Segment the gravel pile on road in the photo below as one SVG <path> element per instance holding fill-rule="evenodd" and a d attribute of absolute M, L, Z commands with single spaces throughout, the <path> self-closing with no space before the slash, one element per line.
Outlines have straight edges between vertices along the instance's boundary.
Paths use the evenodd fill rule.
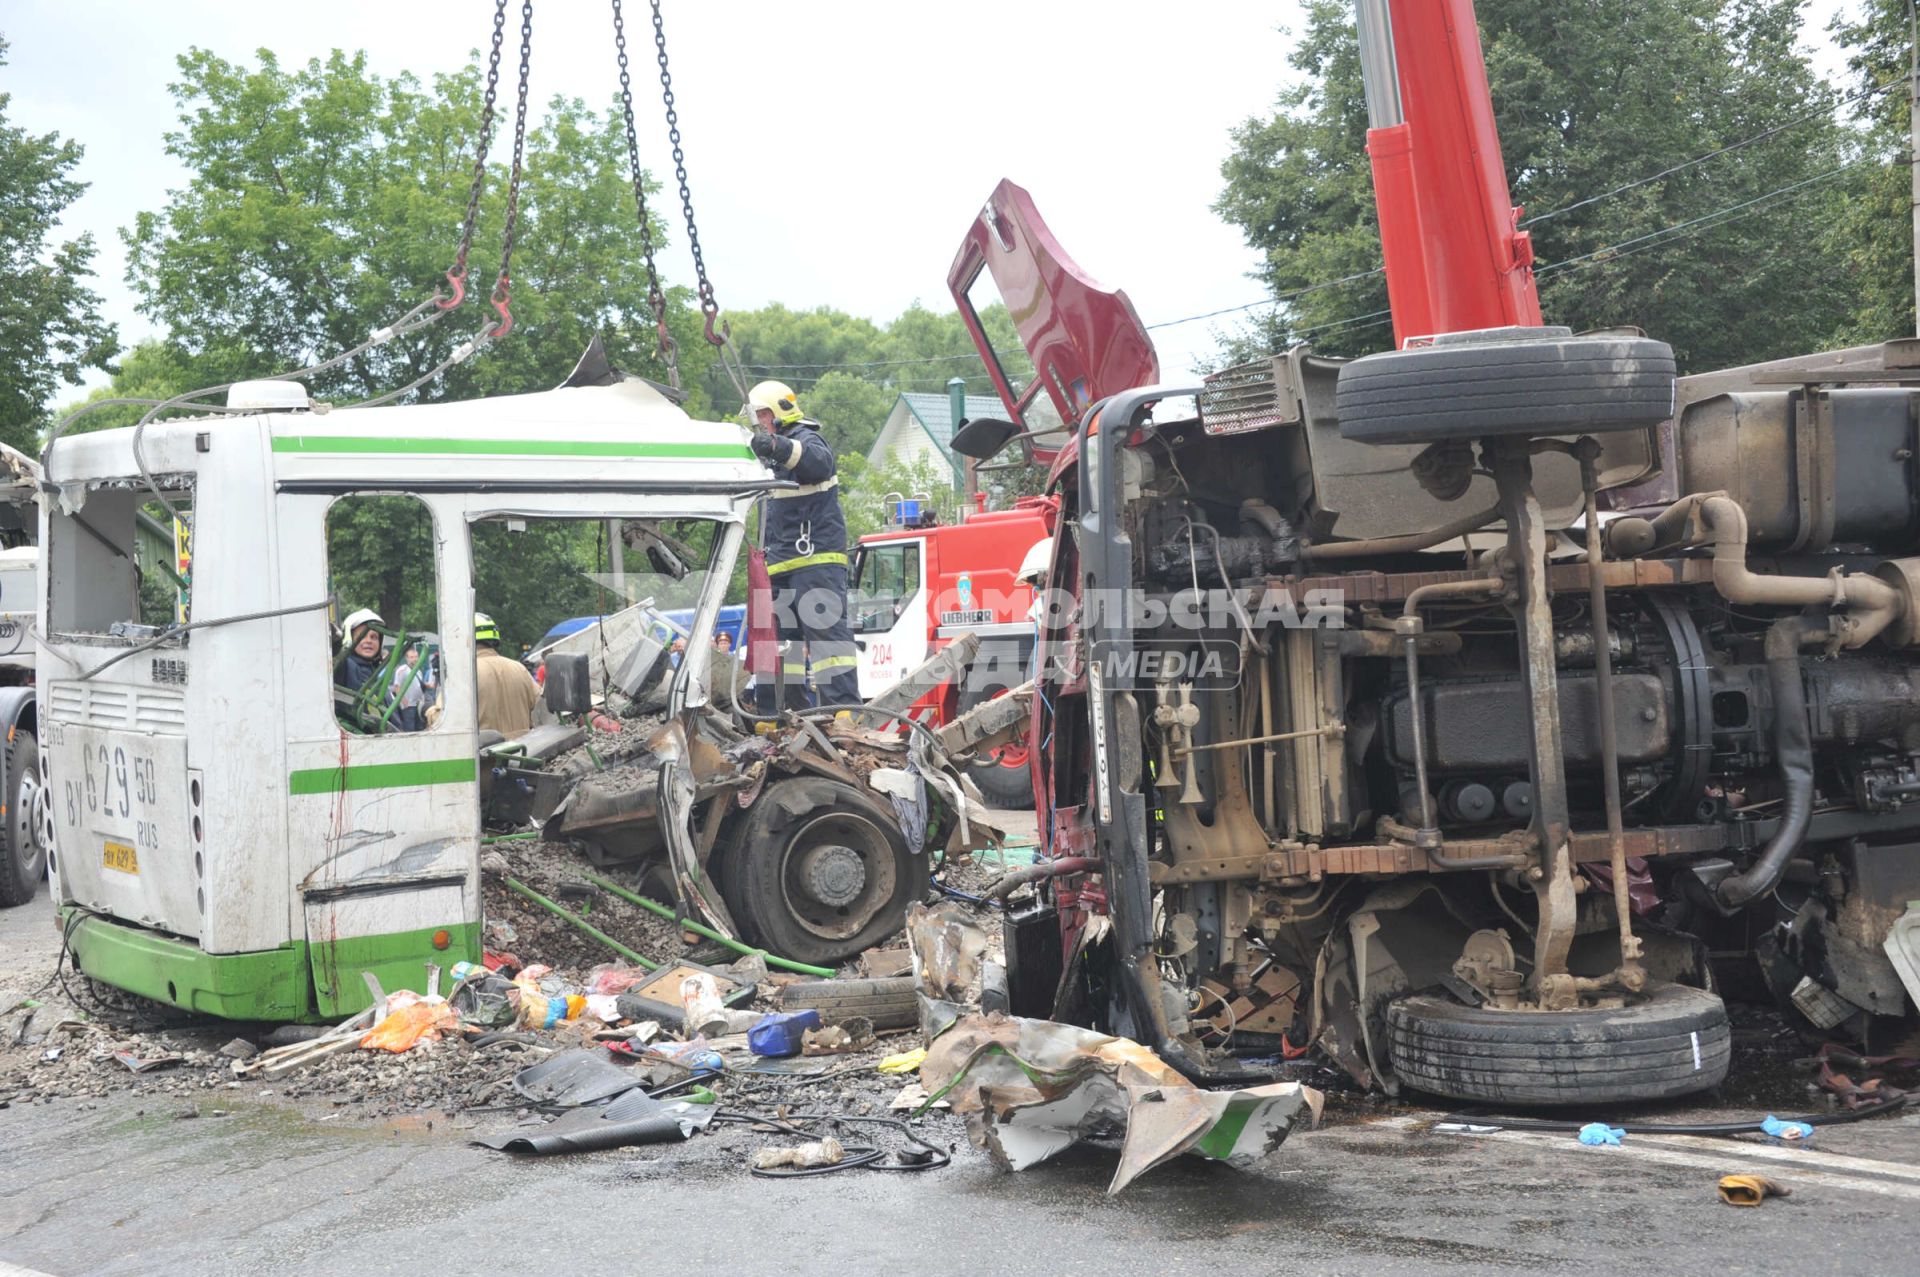
<path fill-rule="evenodd" d="M 277 1026 L 236 1024 L 195 1017 L 96 984 L 68 970 L 62 980 L 48 980 L 33 1004 L 0 1015 L 0 1105 L 100 1098 L 132 1091 L 187 1111 L 209 1112 L 227 1103 L 274 1098 L 346 1118 L 375 1119 L 407 1114 L 471 1114 L 476 1121 L 507 1121 L 522 1108 L 509 1083 L 514 1073 L 557 1050 L 587 1046 L 597 1025 L 570 1024 L 477 1048 L 458 1038 L 421 1043 L 401 1055 L 351 1048 L 277 1080 L 238 1078 L 223 1048 L 236 1041 L 264 1048 Z M 546 966 L 570 988 L 584 989 L 590 969 L 622 960 L 605 946 L 505 886 L 509 876 L 577 913 L 597 929 L 655 961 L 691 960 L 722 966 L 739 956 L 699 940 L 693 946 L 674 924 L 585 881 L 592 867 L 567 844 L 528 839 L 495 842 L 486 847 L 482 873 L 487 949 Z M 881 1113 L 911 1077 L 874 1073 L 879 1059 L 920 1045 L 917 1032 L 884 1032 L 870 1050 L 833 1059 L 827 1076 L 728 1075 L 718 1087 L 725 1105 L 749 1105 L 758 1111 Z M 962 860 L 943 873 L 963 890 L 976 891 L 1000 869 Z M 775 974 L 743 1008 L 771 1011 L 770 992 L 791 977 Z M 132 1072 L 115 1054 L 168 1062 L 149 1071 Z M 731 1127 L 721 1139 L 728 1143 L 748 1135 Z M 609 871 L 605 876 L 631 888 L 639 885 Z M 453 983 L 443 972 L 443 993 Z"/>

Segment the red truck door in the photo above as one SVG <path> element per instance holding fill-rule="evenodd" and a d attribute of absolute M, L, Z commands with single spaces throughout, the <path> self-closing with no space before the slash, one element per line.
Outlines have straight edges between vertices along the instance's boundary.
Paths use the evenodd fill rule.
<path fill-rule="evenodd" d="M 1076 424 L 1087 405 L 1115 392 L 1157 382 L 1159 373 L 1154 346 L 1125 292 L 1107 289 L 1084 273 L 1054 238 L 1025 189 L 1003 179 L 970 228 L 949 272 L 948 285 L 1012 420 L 1035 432 Z M 1004 301 L 1025 351 L 998 349 L 979 317 L 996 300 Z M 1066 437 L 1058 433 L 1035 440 L 1036 460 L 1047 465 Z"/>

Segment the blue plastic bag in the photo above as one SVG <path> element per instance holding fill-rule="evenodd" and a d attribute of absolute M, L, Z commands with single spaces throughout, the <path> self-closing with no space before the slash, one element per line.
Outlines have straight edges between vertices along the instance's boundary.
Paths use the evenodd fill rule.
<path fill-rule="evenodd" d="M 1815 1129 L 1809 1124 L 1795 1121 L 1783 1121 L 1770 1113 L 1761 1124 L 1762 1131 L 1772 1137 L 1796 1141 L 1802 1141 L 1812 1138 Z"/>
<path fill-rule="evenodd" d="M 803 1031 L 822 1028 L 822 1021 L 818 1011 L 813 1008 L 792 1012 L 770 1013 L 762 1017 L 748 1032 L 748 1046 L 755 1055 L 763 1057 L 785 1057 L 798 1054 L 801 1049 Z"/>
<path fill-rule="evenodd" d="M 1600 1122 L 1593 1122 L 1585 1125 L 1579 1130 L 1577 1138 L 1581 1144 L 1591 1146 L 1620 1145 L 1625 1132 L 1620 1128 L 1614 1128 Z"/>

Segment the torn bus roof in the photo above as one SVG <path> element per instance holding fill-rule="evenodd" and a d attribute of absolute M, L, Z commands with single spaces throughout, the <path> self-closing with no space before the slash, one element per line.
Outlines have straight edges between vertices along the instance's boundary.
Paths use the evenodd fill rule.
<path fill-rule="evenodd" d="M 734 423 L 698 421 L 642 380 L 631 378 L 609 384 L 436 404 L 361 409 L 279 410 L 218 419 L 172 419 L 146 426 L 140 449 L 147 471 L 158 475 L 199 470 L 203 453 L 251 432 L 270 455 L 271 478 L 284 489 L 366 485 L 483 490 L 548 489 L 752 493 L 775 482 L 750 451 L 746 429 Z M 138 473 L 130 427 L 62 438 L 52 455 L 51 478 L 59 482 Z"/>

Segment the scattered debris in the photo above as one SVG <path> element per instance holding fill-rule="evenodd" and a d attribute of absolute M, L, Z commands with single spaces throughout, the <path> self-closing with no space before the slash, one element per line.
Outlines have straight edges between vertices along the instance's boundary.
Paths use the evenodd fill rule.
<path fill-rule="evenodd" d="M 1769 1113 L 1760 1125 L 1764 1133 L 1775 1138 L 1793 1142 L 1806 1141 L 1814 1136 L 1814 1127 L 1808 1123 L 1790 1120 L 1782 1120 Z"/>
<path fill-rule="evenodd" d="M 794 1147 L 774 1147 L 757 1150 L 752 1159 L 752 1169 L 763 1171 L 784 1167 L 803 1169 L 837 1165 L 844 1160 L 845 1150 L 838 1140 L 830 1136 L 819 1141 Z"/>
<path fill-rule="evenodd" d="M 871 1022 L 863 1017 L 854 1017 L 839 1024 L 805 1030 L 802 1035 L 801 1053 L 808 1056 L 847 1054 L 865 1049 L 875 1042 L 875 1033 Z"/>
<path fill-rule="evenodd" d="M 712 1123 L 716 1107 L 711 1103 L 657 1099 L 639 1090 L 629 1090 L 604 1106 L 577 1108 L 549 1124 L 532 1130 L 519 1128 L 474 1138 L 473 1142 L 502 1151 L 539 1156 L 590 1151 L 638 1144 L 683 1141 Z"/>
<path fill-rule="evenodd" d="M 1718 1183 L 1718 1193 L 1721 1201 L 1727 1205 L 1743 1207 L 1757 1207 L 1769 1196 L 1787 1197 L 1791 1195 L 1790 1189 L 1767 1177 L 1751 1174 L 1730 1174 L 1722 1177 Z"/>
<path fill-rule="evenodd" d="M 113 1051 L 113 1058 L 133 1073 L 144 1073 L 159 1069 L 177 1066 L 184 1063 L 184 1057 L 176 1055 L 159 1055 L 141 1058 L 129 1051 Z"/>
<path fill-rule="evenodd" d="M 1187 1151 L 1243 1167 L 1276 1151 L 1305 1107 L 1311 1123 L 1319 1119 L 1321 1093 L 1296 1082 L 1273 1083 L 1234 1090 L 1203 1091 L 1139 1043 L 1068 1025 L 1016 1017 L 966 1015 L 936 1039 L 920 1069 L 922 1084 L 966 1117 L 969 1137 L 1004 1169 L 1021 1170 L 1048 1159 L 1075 1143 L 1121 1128 L 1126 1134 L 1108 1195 L 1118 1194 L 1138 1176 Z"/>
<path fill-rule="evenodd" d="M 753 1025 L 748 1034 L 749 1045 L 754 1054 L 763 1057 L 789 1057 L 801 1053 L 805 1035 L 823 1029 L 819 1011 L 809 1010 L 771 1013 L 762 1017 Z"/>

